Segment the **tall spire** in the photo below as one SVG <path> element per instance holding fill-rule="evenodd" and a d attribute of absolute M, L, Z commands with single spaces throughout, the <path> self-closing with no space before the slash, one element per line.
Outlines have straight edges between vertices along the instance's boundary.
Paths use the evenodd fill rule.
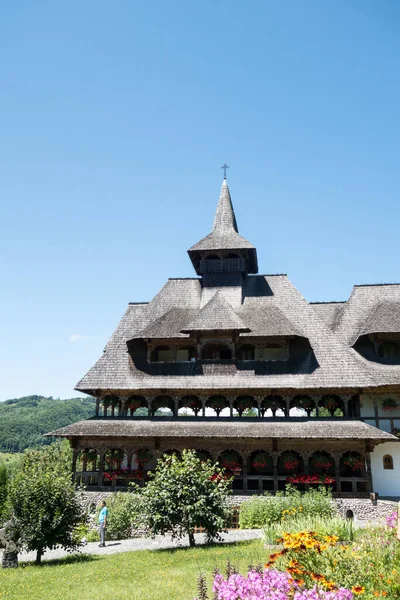
<path fill-rule="evenodd" d="M 256 248 L 239 234 L 235 215 L 227 182 L 224 177 L 211 233 L 190 248 L 188 252 L 197 273 L 202 274 L 210 271 L 225 273 L 236 271 L 251 273 L 258 273 Z M 239 259 L 233 261 L 230 259 Z"/>
<path fill-rule="evenodd" d="M 229 188 L 226 179 L 224 178 L 222 185 L 214 221 L 213 231 L 224 231 L 232 229 L 238 234 L 238 229 L 235 215 L 231 199 Z"/>

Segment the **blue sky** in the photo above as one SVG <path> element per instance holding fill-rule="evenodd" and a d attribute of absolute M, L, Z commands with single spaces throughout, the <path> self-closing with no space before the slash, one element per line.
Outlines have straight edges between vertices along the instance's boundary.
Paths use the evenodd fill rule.
<path fill-rule="evenodd" d="M 241 233 L 258 248 L 260 273 L 286 272 L 308 301 L 347 299 L 354 283 L 399 282 L 400 98 L 400 5 L 396 0 L 310 1 L 227 0 L 130 2 L 126 1 L 15 2 L 7 0 L 0 5 L 0 250 L 1 290 L 0 399 L 35 393 L 64 397 L 74 396 L 73 386 L 99 356 L 129 301 L 150 300 L 169 277 L 195 275 L 185 250 L 210 231 L 222 179 L 221 164 L 231 164 L 228 179 Z"/>

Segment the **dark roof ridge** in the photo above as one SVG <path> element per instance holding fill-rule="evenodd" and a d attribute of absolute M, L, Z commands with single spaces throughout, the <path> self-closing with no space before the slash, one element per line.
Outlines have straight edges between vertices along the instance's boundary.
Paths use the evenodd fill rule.
<path fill-rule="evenodd" d="M 263 274 L 249 275 L 249 277 L 271 277 L 286 276 L 287 278 L 288 274 L 286 273 L 266 273 L 268 274 Z"/>
<path fill-rule="evenodd" d="M 343 304 L 347 303 L 347 299 L 346 301 L 317 301 L 309 302 L 309 304 L 338 304 L 343 303 Z"/>
<path fill-rule="evenodd" d="M 149 304 L 149 301 L 144 301 L 140 302 L 129 302 L 128 305 L 145 305 Z"/>
<path fill-rule="evenodd" d="M 400 286 L 400 283 L 376 283 L 372 284 L 357 284 L 353 286 L 355 287 L 365 287 L 384 286 Z"/>
<path fill-rule="evenodd" d="M 196 280 L 198 281 L 202 279 L 199 277 L 169 277 L 168 280 Z"/>

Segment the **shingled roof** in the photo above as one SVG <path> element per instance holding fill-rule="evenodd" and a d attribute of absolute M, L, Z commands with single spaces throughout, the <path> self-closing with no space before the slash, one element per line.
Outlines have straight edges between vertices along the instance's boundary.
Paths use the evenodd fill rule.
<path fill-rule="evenodd" d="M 90 419 L 70 425 L 47 434 L 48 436 L 69 438 L 78 437 L 92 437 L 145 438 L 164 437 L 175 438 L 253 438 L 266 439 L 270 438 L 311 439 L 358 439 L 369 440 L 377 442 L 398 441 L 397 437 L 360 421 L 339 419 L 335 420 L 331 419 L 323 420 L 312 419 L 308 420 L 294 418 L 289 421 L 241 419 L 208 418 L 202 419 L 171 418 L 158 417 L 150 419 L 125 419 L 121 418 L 113 419 Z"/>
<path fill-rule="evenodd" d="M 368 333 L 400 332 L 400 284 L 355 286 L 348 302 L 309 304 L 285 275 L 249 275 L 249 269 L 235 272 L 232 266 L 232 272 L 224 273 L 205 272 L 200 278 L 170 279 L 149 304 L 130 304 L 100 358 L 76 386 L 77 390 L 97 395 L 99 391 L 170 390 L 189 392 L 225 390 L 244 390 L 266 393 L 272 390 L 347 390 L 355 393 L 362 389 L 400 387 L 400 365 L 379 364 L 365 358 L 353 348 L 359 337 Z M 152 365 L 151 370 L 144 367 L 147 357 L 144 340 L 186 338 L 193 332 L 203 333 L 214 330 L 234 331 L 246 339 L 286 337 L 299 352 L 290 354 L 288 361 L 240 365 L 234 361 L 229 365 L 200 365 L 194 361 L 184 368 L 180 365 Z M 188 250 L 195 265 L 208 257 L 201 252 L 209 250 L 240 250 L 240 260 L 256 265 L 256 249 L 239 234 L 228 186 L 223 182 L 212 233 Z M 135 351 L 143 357 L 135 361 Z"/>
<path fill-rule="evenodd" d="M 400 286 L 356 287 L 348 303 L 343 304 L 342 315 L 334 332 L 312 306 L 305 300 L 285 275 L 245 277 L 242 288 L 225 287 L 203 288 L 201 279 L 171 279 L 149 304 L 130 305 L 106 347 L 104 354 L 77 385 L 78 390 L 94 394 L 98 390 L 156 390 L 165 389 L 190 391 L 245 388 L 249 390 L 288 389 L 349 389 L 370 388 L 400 384 L 400 366 L 375 364 L 363 358 L 352 348 L 373 306 L 382 302 L 400 301 Z M 136 367 L 127 351 L 126 341 L 143 336 L 143 331 L 164 316 L 167 321 L 175 318 L 176 312 L 168 314 L 172 309 L 192 311 L 193 316 L 200 312 L 204 295 L 209 296 L 210 290 L 214 295 L 217 291 L 227 300 L 243 323 L 251 329 L 249 335 L 278 335 L 280 331 L 286 335 L 299 335 L 308 339 L 319 367 L 305 370 L 302 361 L 289 372 L 265 369 L 264 373 L 233 368 L 228 374 L 222 370 L 194 372 L 185 375 L 169 374 L 152 375 Z M 178 335 L 182 327 L 176 329 L 172 336 Z"/>
<path fill-rule="evenodd" d="M 360 331 L 360 335 L 374 333 L 400 333 L 400 302 L 380 302 L 379 304 L 375 305 L 369 314 Z"/>
<path fill-rule="evenodd" d="M 193 321 L 183 327 L 181 332 L 186 333 L 212 331 L 234 331 L 249 332 L 250 330 L 243 322 L 235 312 L 229 303 L 218 290 L 213 297 L 200 311 Z"/>

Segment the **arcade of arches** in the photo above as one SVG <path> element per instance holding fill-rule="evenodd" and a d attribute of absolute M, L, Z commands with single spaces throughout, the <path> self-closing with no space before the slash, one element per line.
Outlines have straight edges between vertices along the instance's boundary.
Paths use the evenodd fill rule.
<path fill-rule="evenodd" d="M 116 446 L 97 444 L 94 438 L 91 447 L 83 447 L 85 440 L 74 444 L 73 453 L 73 465 L 77 483 L 86 485 L 88 489 L 106 490 L 126 488 L 132 480 L 143 486 L 148 478 L 148 472 L 155 469 L 157 459 L 162 455 L 175 453 L 179 455 L 184 448 L 193 448 L 202 460 L 210 460 L 219 463 L 233 479 L 232 486 L 235 493 L 261 493 L 265 491 L 274 492 L 284 489 L 288 481 L 302 491 L 315 484 L 328 483 L 336 496 L 364 496 L 371 491 L 371 468 L 369 447 L 363 442 L 348 442 L 346 450 L 341 449 L 342 443 L 332 441 L 329 449 L 321 451 L 318 447 L 318 441 L 310 442 L 281 440 L 264 440 L 264 444 L 254 440 L 229 441 L 225 440 L 219 442 L 208 440 L 194 444 L 194 439 L 170 441 L 163 439 L 143 441 L 138 445 L 120 442 Z"/>
<path fill-rule="evenodd" d="M 247 411 L 248 416 L 263 417 L 311 417 L 330 416 L 335 417 L 360 418 L 360 400 L 357 394 L 338 395 L 334 394 L 314 395 L 301 394 L 291 395 L 268 394 L 256 395 L 249 394 L 227 395 L 217 393 L 208 395 L 204 394 L 198 395 L 193 394 L 183 395 L 156 395 L 148 396 L 140 395 L 122 396 L 110 395 L 97 398 L 96 407 L 96 416 L 113 417 L 134 417 L 140 414 L 144 416 L 154 416 L 157 411 L 167 411 L 174 416 L 194 416 L 198 417 L 217 416 L 241 416 Z M 214 346 L 209 346 L 210 353 L 218 350 Z M 137 409 L 146 409 L 141 411 Z"/>

